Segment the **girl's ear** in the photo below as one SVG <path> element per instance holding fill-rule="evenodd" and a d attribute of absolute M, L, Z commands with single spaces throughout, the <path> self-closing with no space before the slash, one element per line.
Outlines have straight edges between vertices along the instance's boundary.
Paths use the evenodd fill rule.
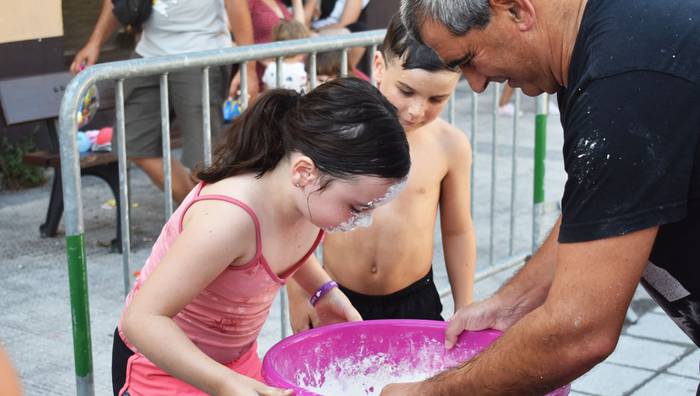
<path fill-rule="evenodd" d="M 319 177 L 319 171 L 312 159 L 307 156 L 298 154 L 300 155 L 293 155 L 291 159 L 291 165 L 290 167 L 292 184 L 296 187 L 303 188 L 314 183 Z"/>
<path fill-rule="evenodd" d="M 383 53 L 377 50 L 374 54 L 373 61 L 373 72 L 378 86 L 380 85 L 383 77 L 383 75 L 386 69 L 386 64 Z"/>

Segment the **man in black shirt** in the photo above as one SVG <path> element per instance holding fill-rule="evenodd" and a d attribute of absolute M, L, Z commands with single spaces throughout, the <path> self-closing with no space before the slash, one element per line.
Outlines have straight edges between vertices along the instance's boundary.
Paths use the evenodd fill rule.
<path fill-rule="evenodd" d="M 700 344 L 700 68 L 700 1 L 688 0 L 402 0 L 402 18 L 411 32 L 437 51 L 446 63 L 460 66 L 471 87 L 480 93 L 490 81 L 505 81 L 532 96 L 545 92 L 557 93 L 565 137 L 563 151 L 568 178 L 562 200 L 562 215 L 548 238 L 524 268 L 493 297 L 463 309 L 449 322 L 447 345 L 452 345 L 460 332 L 491 327 L 507 331 L 491 348 L 461 367 L 441 374 L 430 381 L 386 387 L 382 395 L 428 395 L 543 394 L 571 381 L 605 359 L 615 348 L 629 304 L 639 282 L 696 344 Z"/>

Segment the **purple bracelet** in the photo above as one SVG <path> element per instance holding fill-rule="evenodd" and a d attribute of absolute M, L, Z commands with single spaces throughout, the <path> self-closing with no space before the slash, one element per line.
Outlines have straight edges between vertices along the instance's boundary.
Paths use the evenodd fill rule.
<path fill-rule="evenodd" d="M 332 289 L 335 287 L 338 287 L 338 285 L 335 281 L 331 280 L 322 285 L 311 297 L 309 301 L 312 306 L 315 306 L 318 301 Z"/>

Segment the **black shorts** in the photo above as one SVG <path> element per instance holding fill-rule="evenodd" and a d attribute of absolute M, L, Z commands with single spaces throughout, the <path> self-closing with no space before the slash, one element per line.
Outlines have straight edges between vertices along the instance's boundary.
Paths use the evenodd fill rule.
<path fill-rule="evenodd" d="M 113 392 L 114 396 L 118 396 L 119 392 L 126 382 L 126 374 L 128 359 L 135 353 L 130 349 L 128 348 L 121 338 L 118 332 L 118 329 L 115 329 L 113 342 L 112 361 L 112 376 Z"/>
<path fill-rule="evenodd" d="M 340 290 L 347 296 L 353 305 L 359 312 L 363 319 L 367 320 L 384 319 L 409 319 L 444 320 L 441 314 L 443 307 L 433 279 L 432 268 L 426 276 L 403 289 L 388 295 L 373 296 L 358 293 L 339 285 Z"/>

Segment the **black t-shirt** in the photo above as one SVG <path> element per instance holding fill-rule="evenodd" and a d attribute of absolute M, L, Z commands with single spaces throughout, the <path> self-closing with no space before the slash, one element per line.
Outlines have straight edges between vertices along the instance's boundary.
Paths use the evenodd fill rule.
<path fill-rule="evenodd" d="M 562 200 L 562 221 L 559 237 L 561 243 L 586 241 L 621 235 L 654 226 L 660 226 L 642 282 L 652 296 L 696 344 L 700 343 L 700 0 L 588 0 L 572 56 L 567 87 L 558 94 L 565 137 L 563 152 L 568 178 Z"/>

